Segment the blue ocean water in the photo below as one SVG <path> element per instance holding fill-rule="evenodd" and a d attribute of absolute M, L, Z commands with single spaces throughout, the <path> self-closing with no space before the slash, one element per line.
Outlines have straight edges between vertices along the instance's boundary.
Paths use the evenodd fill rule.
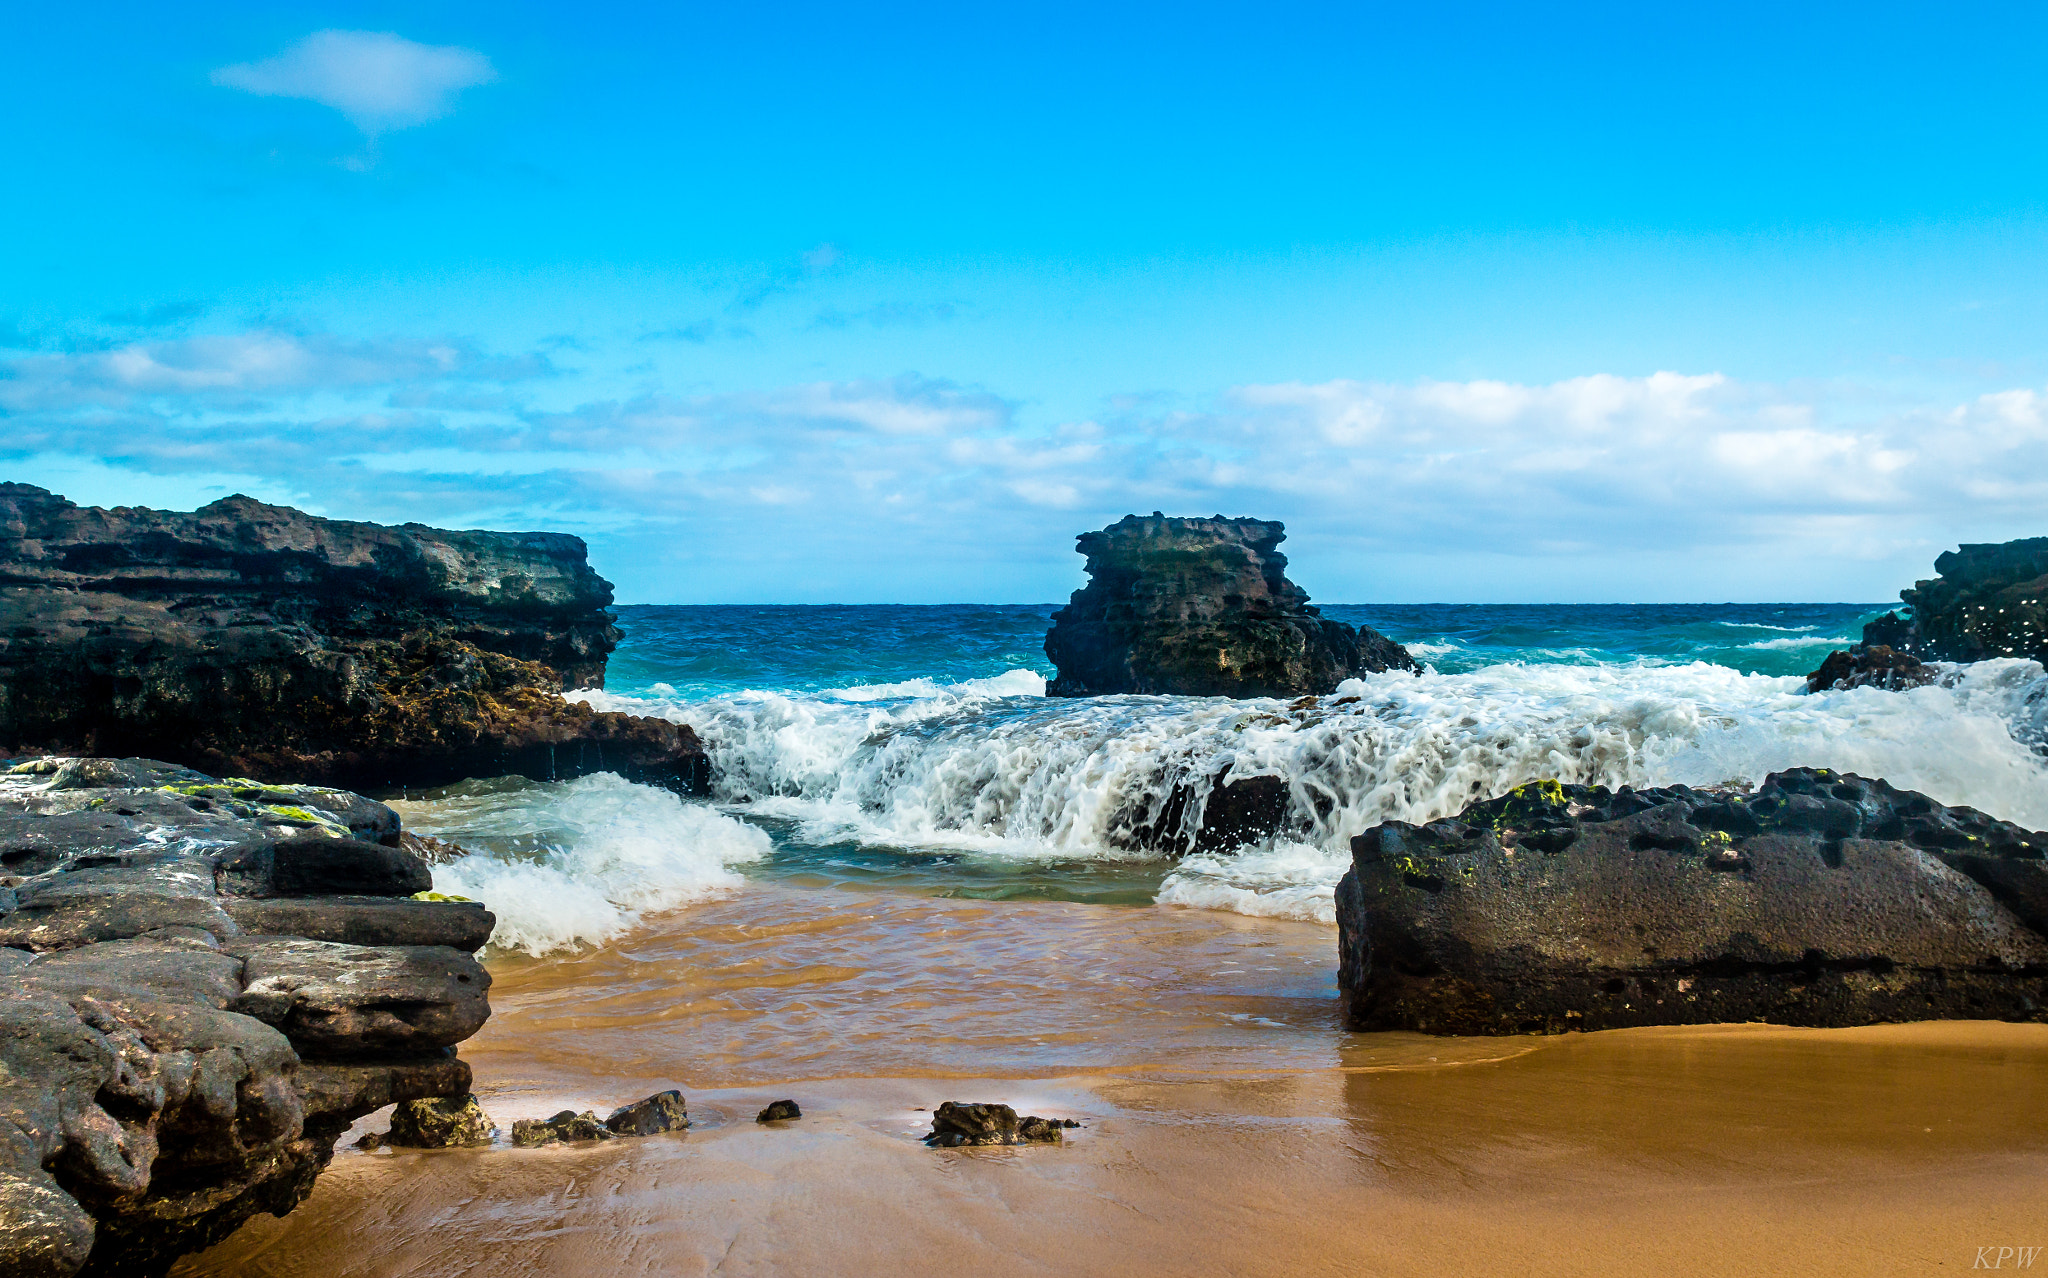
<path fill-rule="evenodd" d="M 1859 772 L 2040 828 L 2048 825 L 2048 680 L 2034 662 L 2006 660 L 1953 668 L 1939 684 L 1899 693 L 1866 688 L 1808 694 L 1802 677 L 1885 608 L 1882 604 L 1595 605 L 1330 605 L 1326 616 L 1371 625 L 1405 644 L 1429 669 L 1364 677 L 1310 702 L 1143 696 L 1047 698 L 1043 639 L 1055 606 L 624 607 L 606 689 L 578 694 L 595 706 L 686 722 L 704 738 L 714 768 L 711 800 L 690 801 L 604 775 L 551 785 L 511 780 L 458 788 L 406 807 L 408 824 L 487 850 L 436 872 L 448 889 L 488 899 L 501 918 L 499 943 L 536 952 L 605 942 L 643 914 L 738 890 L 763 877 L 815 888 L 862 887 L 992 899 L 1027 897 L 1186 907 L 1329 923 L 1352 836 L 1382 820 L 1429 821 L 1533 779 L 1603 784 L 1754 785 L 1772 770 L 1803 764 Z M 1217 788 L 1252 775 L 1284 778 L 1291 798 L 1282 830 L 1249 846 L 1177 856 L 1137 837 L 1180 792 L 1179 847 L 1188 847 Z"/>
<path fill-rule="evenodd" d="M 608 665 L 608 690 L 642 695 L 660 683 L 687 699 L 754 689 L 803 692 L 925 679 L 951 684 L 1022 669 L 1053 675 L 1042 644 L 1057 604 L 1015 605 L 627 606 L 617 609 L 624 638 Z M 1804 675 L 1831 648 L 1854 642 L 1864 622 L 1886 611 L 1888 604 L 1808 604 L 1554 605 L 1328 605 L 1323 615 L 1355 625 L 1369 625 L 1416 649 L 1419 658 L 1448 674 L 1503 662 L 1707 661 L 1746 673 Z"/>

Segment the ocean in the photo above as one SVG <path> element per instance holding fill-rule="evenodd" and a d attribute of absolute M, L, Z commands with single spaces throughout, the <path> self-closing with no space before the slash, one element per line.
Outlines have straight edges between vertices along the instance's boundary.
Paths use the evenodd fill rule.
<path fill-rule="evenodd" d="M 1807 764 L 1874 776 L 2033 827 L 2048 825 L 2048 682 L 2032 661 L 1993 661 L 1956 669 L 1937 687 L 1805 694 L 1802 677 L 1885 604 L 1331 605 L 1325 616 L 1373 626 L 1409 646 L 1427 673 L 1373 675 L 1307 702 L 1171 697 L 1047 698 L 1043 638 L 1055 606 L 623 606 L 606 689 L 576 694 L 594 706 L 690 723 L 713 757 L 713 795 L 693 801 L 603 774 L 564 782 L 482 781 L 404 798 L 398 805 L 410 828 L 459 840 L 477 854 L 436 870 L 436 888 L 485 899 L 499 915 L 498 949 L 540 955 L 586 950 L 627 934 L 646 916 L 773 882 L 797 889 L 850 888 L 980 900 L 1174 906 L 1328 925 L 1351 837 L 1381 819 L 1427 821 L 1531 779 L 1622 785 L 1758 783 L 1771 770 Z M 1133 840 L 1176 786 L 1195 797 L 1181 817 L 1191 840 L 1213 787 L 1253 775 L 1285 779 L 1290 812 L 1280 834 L 1249 846 L 1170 857 Z"/>
<path fill-rule="evenodd" d="M 516 1119 L 611 1107 L 672 1087 L 685 1092 L 693 1126 L 683 1135 L 535 1149 L 341 1150 L 305 1205 L 284 1219 L 261 1218 L 177 1271 L 179 1278 L 295 1278 L 493 1272 L 529 1275 L 876 1274 L 1190 1275 L 1421 1274 L 1865 1274 L 1968 1261 L 1987 1240 L 2029 1242 L 2048 1202 L 2048 1036 L 2040 1025 L 1961 1021 L 1824 1030 L 1750 1024 L 1471 1039 L 1347 1029 L 1338 993 L 1331 895 L 1351 835 L 1386 816 L 1420 821 L 1528 779 L 1742 784 L 1802 762 L 1871 774 L 2038 826 L 2048 823 L 2041 668 L 2028 661 L 1983 662 L 1920 690 L 1803 693 L 1801 677 L 1877 608 L 1821 605 L 1327 608 L 1406 641 L 1430 672 L 1368 677 L 1311 701 L 1044 697 L 1047 607 L 625 608 L 608 688 L 587 701 L 691 723 L 714 758 L 715 794 L 691 800 L 601 774 L 564 782 L 490 780 L 396 800 L 408 826 L 477 849 L 434 870 L 436 888 L 482 899 L 496 912 L 488 1023 L 461 1047 L 481 1106 L 503 1133 Z M 1174 859 L 1130 845 L 1164 791 L 1257 774 L 1286 778 L 1290 819 L 1263 842 Z M 931 1150 L 919 1142 L 945 1100 L 995 1102 L 1078 1123 L 1059 1148 Z M 799 1101 L 801 1121 L 760 1125 L 753 1116 L 779 1098 Z"/>

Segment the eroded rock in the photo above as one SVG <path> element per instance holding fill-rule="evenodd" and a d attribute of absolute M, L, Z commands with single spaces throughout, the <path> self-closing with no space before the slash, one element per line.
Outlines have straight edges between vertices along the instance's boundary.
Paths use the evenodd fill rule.
<path fill-rule="evenodd" d="M 1032 1116 L 1019 1116 L 1011 1106 L 994 1103 L 961 1103 L 948 1101 L 932 1112 L 933 1130 L 924 1138 L 926 1144 L 935 1147 L 992 1146 L 1064 1142 L 1064 1129 L 1081 1126 L 1076 1120 L 1055 1120 Z"/>
<path fill-rule="evenodd" d="M 495 1128 L 473 1094 L 466 1093 L 460 1096 L 435 1097 L 404 1102 L 394 1109 L 389 1129 L 381 1138 L 384 1145 L 412 1148 L 441 1148 L 487 1146 L 491 1143 Z"/>
<path fill-rule="evenodd" d="M 614 1133 L 591 1111 L 578 1112 L 565 1109 L 545 1120 L 516 1120 L 513 1125 L 512 1143 L 520 1147 L 535 1147 L 561 1142 L 588 1142 L 614 1139 Z"/>
<path fill-rule="evenodd" d="M 1673 787 L 1635 791 L 1536 782 L 1427 826 L 1387 821 L 1353 840 L 1353 866 L 1338 887 L 1340 975 L 1353 1028 L 1488 1034 L 1757 1020 L 1816 1027 L 1944 1018 L 2048 1020 L 2048 836 L 1885 784 L 1819 768 L 1773 773 L 1754 794 Z"/>
<path fill-rule="evenodd" d="M 785 1099 L 772 1102 L 757 1115 L 756 1123 L 766 1123 L 796 1120 L 802 1117 L 801 1109 L 794 1100 Z"/>
<path fill-rule="evenodd" d="M 1125 693 L 1276 697 L 1326 693 L 1353 675 L 1389 670 L 1420 671 L 1408 652 L 1381 634 L 1323 618 L 1303 590 L 1285 577 L 1286 557 L 1276 550 L 1285 533 L 1281 523 L 1248 519 L 1173 519 L 1156 513 L 1149 517 L 1132 516 L 1078 539 L 1091 580 L 1057 613 L 1045 649 L 1058 670 L 1049 695 L 1078 696 Z"/>
<path fill-rule="evenodd" d="M 702 789 L 709 769 L 693 731 L 659 720 L 595 711 L 562 691 L 601 686 L 605 660 L 619 637 L 608 611 L 612 587 L 589 568 L 582 540 L 557 534 L 456 531 L 329 520 L 235 496 L 191 512 L 85 508 L 31 485 L 0 484 L 0 748 L 31 752 L 153 756 L 214 774 L 364 787 L 423 785 L 514 773 L 545 780 L 604 770 L 682 789 Z"/>
<path fill-rule="evenodd" d="M 0 1273 L 160 1275 L 181 1255 L 213 1245 L 255 1212 L 285 1213 L 306 1195 L 340 1134 L 359 1117 L 391 1103 L 467 1093 L 471 1075 L 451 1046 L 482 1023 L 488 980 L 465 951 L 436 946 L 373 946 L 250 934 L 235 915 L 269 928 L 296 919 L 339 921 L 338 929 L 475 941 L 493 921 L 483 908 L 366 896 L 284 898 L 235 895 L 278 888 L 276 871 L 316 867 L 318 885 L 387 893 L 414 871 L 374 838 L 398 838 L 398 817 L 382 804 L 336 790 L 223 782 L 159 761 L 41 758 L 0 773 L 0 849 L 10 856 L 0 907 L 0 1035 Z"/>
<path fill-rule="evenodd" d="M 671 1089 L 616 1109 L 605 1119 L 605 1127 L 615 1135 L 638 1137 L 687 1128 L 690 1124 L 682 1092 Z"/>

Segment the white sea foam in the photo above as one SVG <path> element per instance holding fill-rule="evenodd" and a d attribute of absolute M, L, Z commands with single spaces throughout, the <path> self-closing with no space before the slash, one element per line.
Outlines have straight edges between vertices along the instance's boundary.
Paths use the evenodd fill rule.
<path fill-rule="evenodd" d="M 758 812 L 797 819 L 807 840 L 960 848 L 1007 858 L 1136 859 L 1131 830 L 1159 817 L 1165 796 L 1178 786 L 1194 796 L 1184 820 L 1198 825 L 1215 782 L 1276 775 L 1289 784 L 1290 822 L 1281 839 L 1235 853 L 1186 858 L 1165 881 L 1161 901 L 1325 921 L 1351 836 L 1382 819 L 1431 820 L 1531 779 L 1618 785 L 1756 783 L 1769 771 L 1806 764 L 1862 773 L 2038 828 L 2048 822 L 2048 770 L 2032 747 L 2048 737 L 2048 682 L 2032 661 L 1982 662 L 1959 671 L 1952 684 L 1893 693 L 1869 688 L 1804 695 L 1800 678 L 1749 675 L 1711 664 L 1509 664 L 1461 674 L 1373 675 L 1297 712 L 1276 701 L 1140 697 L 1045 700 L 1029 671 L 926 690 L 922 681 L 815 696 L 750 693 L 696 703 L 581 693 L 596 705 L 689 721 L 709 742 L 718 797 Z"/>
<path fill-rule="evenodd" d="M 1842 637 L 1801 636 L 1797 637 L 1785 637 L 1748 643 L 1740 646 L 1748 650 L 1786 650 L 1813 647 L 1844 647 L 1856 644 L 1856 640 Z"/>
<path fill-rule="evenodd" d="M 1795 633 L 1809 632 L 1818 628 L 1814 625 L 1808 625 L 1791 627 L 1777 626 L 1766 623 L 1717 620 L 1713 624 L 1724 627 L 1746 629 L 1756 629 Z"/>
<path fill-rule="evenodd" d="M 631 929 L 642 913 L 669 909 L 731 890 L 742 882 L 730 866 L 766 857 L 771 843 L 762 831 L 701 804 L 686 803 L 670 793 L 602 773 L 567 782 L 498 788 L 436 800 L 394 803 L 409 830 L 446 834 L 482 851 L 434 868 L 435 889 L 482 900 L 498 915 L 492 943 L 536 954 L 602 943 Z"/>

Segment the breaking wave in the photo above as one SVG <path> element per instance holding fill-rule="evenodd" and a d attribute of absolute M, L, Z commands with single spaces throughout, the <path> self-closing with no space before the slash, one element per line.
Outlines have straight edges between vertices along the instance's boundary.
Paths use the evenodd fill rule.
<path fill-rule="evenodd" d="M 810 841 L 960 850 L 984 857 L 1037 861 L 1152 859 L 1140 830 L 1177 821 L 1182 839 L 1199 829 L 1216 788 L 1249 777 L 1281 778 L 1288 812 L 1280 835 L 1246 848 L 1183 857 L 1160 887 L 1160 902 L 1328 922 L 1331 888 L 1348 862 L 1348 839 L 1381 819 L 1432 820 L 1531 779 L 1618 785 L 1756 783 L 1769 771 L 1806 764 L 1862 773 L 2038 828 L 2048 822 L 2048 771 L 2036 749 L 2048 736 L 2048 682 L 2035 662 L 2006 660 L 1960 668 L 1945 685 L 1894 692 L 1863 688 L 1807 695 L 1799 678 L 1747 674 L 1708 663 L 1512 663 L 1457 674 L 1381 675 L 1345 683 L 1335 695 L 1292 702 L 1163 697 L 1045 698 L 1043 677 L 1026 670 L 948 685 L 920 679 L 813 693 L 744 692 L 697 701 L 579 692 L 595 706 L 688 721 L 706 740 L 713 759 L 715 800 L 727 810 L 792 819 Z"/>

